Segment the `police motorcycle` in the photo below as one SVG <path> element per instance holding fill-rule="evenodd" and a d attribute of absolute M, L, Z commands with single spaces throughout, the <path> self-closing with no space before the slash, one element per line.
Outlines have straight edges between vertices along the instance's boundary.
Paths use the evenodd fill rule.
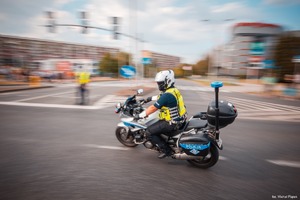
<path fill-rule="evenodd" d="M 211 83 L 211 87 L 213 87 L 215 91 L 215 100 L 210 102 L 208 106 L 207 112 L 200 112 L 194 115 L 188 120 L 176 131 L 170 136 L 162 135 L 172 150 L 171 158 L 175 159 L 184 160 L 199 168 L 209 168 L 215 165 L 219 158 L 219 150 L 223 149 L 222 141 L 220 137 L 220 129 L 225 127 L 233 122 L 237 116 L 237 110 L 232 103 L 223 100 L 219 101 L 219 88 L 223 86 L 223 83 L 217 81 Z M 158 111 L 154 112 L 146 118 L 137 118 L 138 114 L 145 110 L 143 106 L 146 102 L 143 100 L 137 100 L 137 95 L 143 94 L 143 89 L 139 89 L 136 94 L 128 97 L 124 103 L 117 103 L 115 110 L 115 113 L 120 114 L 121 121 L 117 126 L 115 133 L 119 142 L 128 147 L 135 147 L 140 144 L 142 144 L 148 149 L 159 152 L 160 151 L 158 147 L 153 145 L 147 137 L 146 132 L 147 127 L 154 123 L 158 120 Z"/>

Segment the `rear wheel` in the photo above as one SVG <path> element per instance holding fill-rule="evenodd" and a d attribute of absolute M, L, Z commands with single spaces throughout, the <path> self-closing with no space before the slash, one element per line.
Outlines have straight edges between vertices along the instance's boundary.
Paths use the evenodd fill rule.
<path fill-rule="evenodd" d="M 216 146 L 215 145 L 211 145 L 210 148 L 210 152 L 207 156 L 202 158 L 203 159 L 197 159 L 187 160 L 189 163 L 197 167 L 205 169 L 214 166 L 217 162 L 219 158 L 219 152 Z"/>
<path fill-rule="evenodd" d="M 116 136 L 120 143 L 121 143 L 126 146 L 131 147 L 135 147 L 139 144 L 134 143 L 134 139 L 133 135 L 129 132 L 126 130 L 129 130 L 123 127 L 117 127 L 116 132 L 115 131 L 116 135 Z"/>

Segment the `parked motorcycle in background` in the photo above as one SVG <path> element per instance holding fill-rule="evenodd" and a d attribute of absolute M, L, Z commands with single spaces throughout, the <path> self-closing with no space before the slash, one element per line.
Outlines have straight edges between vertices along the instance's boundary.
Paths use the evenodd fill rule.
<path fill-rule="evenodd" d="M 188 120 L 176 131 L 170 136 L 162 135 L 172 150 L 171 158 L 176 159 L 185 160 L 195 166 L 201 168 L 208 168 L 214 166 L 217 162 L 219 158 L 219 152 L 223 147 L 219 129 L 225 127 L 233 122 L 237 116 L 237 110 L 232 103 L 223 100 L 219 101 L 219 89 L 223 86 L 223 82 L 212 82 L 211 85 L 215 90 L 215 100 L 210 102 L 208 106 L 207 112 L 200 112 L 194 115 Z M 151 143 L 146 134 L 147 127 L 158 121 L 158 111 L 143 119 L 136 118 L 136 116 L 146 109 L 142 106 L 146 103 L 142 100 L 137 100 L 137 95 L 143 94 L 143 89 L 139 89 L 136 94 L 127 98 L 127 100 L 123 103 L 117 103 L 115 110 L 116 113 L 120 115 L 121 122 L 117 126 L 115 133 L 119 142 L 128 147 L 135 147 L 140 144 L 142 144 L 147 148 L 159 152 L 159 148 Z"/>

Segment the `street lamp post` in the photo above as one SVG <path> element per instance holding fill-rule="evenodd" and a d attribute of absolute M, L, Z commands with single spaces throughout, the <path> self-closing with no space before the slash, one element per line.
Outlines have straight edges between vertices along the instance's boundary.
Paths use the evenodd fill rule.
<path fill-rule="evenodd" d="M 212 59 L 214 54 L 215 54 L 213 50 L 210 56 L 210 53 L 209 55 L 208 70 L 208 75 L 210 76 L 212 74 L 213 62 L 214 59 Z M 216 74 L 218 77 L 218 71 L 219 65 L 221 61 L 219 59 L 221 53 L 221 49 L 216 49 L 216 54 L 217 60 L 216 58 L 217 70 Z M 235 20 L 236 19 L 229 18 L 227 19 L 221 20 L 222 22 L 226 22 Z M 204 19 L 200 21 L 204 22 L 210 22 L 213 20 L 207 19 Z M 215 41 L 213 37 L 212 39 L 214 41 Z"/>

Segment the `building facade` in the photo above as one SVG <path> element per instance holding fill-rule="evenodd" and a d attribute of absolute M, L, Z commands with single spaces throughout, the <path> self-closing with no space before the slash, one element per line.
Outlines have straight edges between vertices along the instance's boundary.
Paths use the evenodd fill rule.
<path fill-rule="evenodd" d="M 159 53 L 146 50 L 143 50 L 142 53 L 142 57 L 145 58 L 150 58 L 151 60 L 151 64 L 157 67 L 158 68 L 169 68 L 171 69 L 177 67 L 181 62 L 181 58 L 177 56 L 175 56 Z"/>
<path fill-rule="evenodd" d="M 223 46 L 219 47 L 214 50 L 213 57 L 213 66 L 216 72 L 217 68 L 219 73 L 238 75 L 244 75 L 257 77 L 259 74 L 259 70 L 264 68 L 264 64 L 266 60 L 273 60 L 274 52 L 274 48 L 277 44 L 278 38 L 283 32 L 283 27 L 275 24 L 244 22 L 235 24 L 232 29 L 232 37 L 231 41 Z"/>
<path fill-rule="evenodd" d="M 30 38 L 12 36 L 4 35 L 0 35 L 0 66 L 6 65 L 13 67 L 31 67 L 38 68 L 40 63 L 44 61 L 50 60 L 60 62 L 64 60 L 83 60 L 81 59 L 88 60 L 98 62 L 102 59 L 105 53 L 116 54 L 120 49 L 105 47 L 70 43 Z"/>

